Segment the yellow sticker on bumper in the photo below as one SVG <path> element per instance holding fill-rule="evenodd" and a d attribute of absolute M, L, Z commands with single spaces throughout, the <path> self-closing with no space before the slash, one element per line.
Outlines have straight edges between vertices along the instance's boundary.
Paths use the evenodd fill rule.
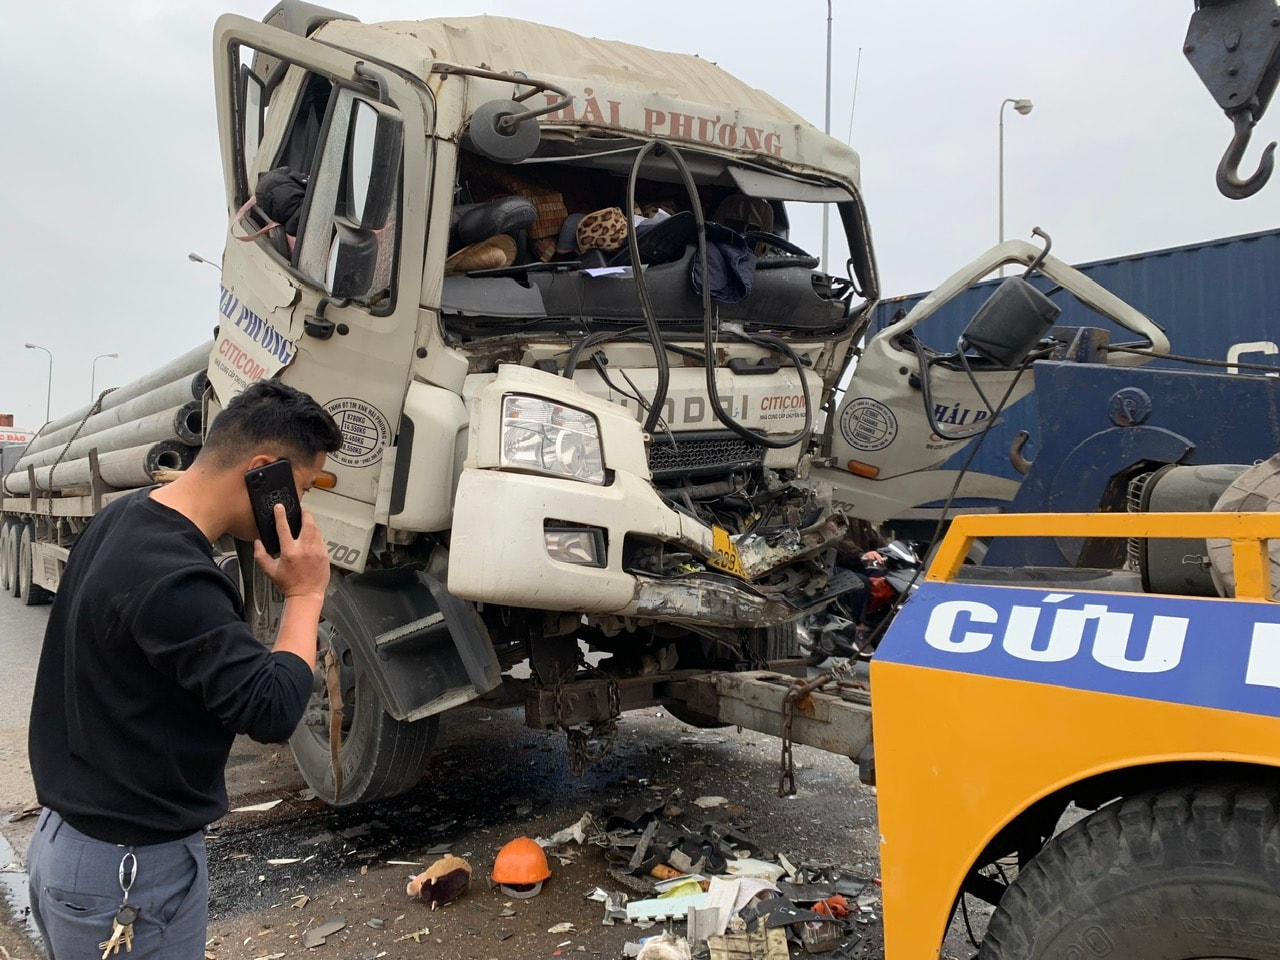
<path fill-rule="evenodd" d="M 707 562 L 713 568 L 730 574 L 745 580 L 747 576 L 740 559 L 736 545 L 731 538 L 727 530 L 719 527 L 713 527 L 713 551 Z"/>

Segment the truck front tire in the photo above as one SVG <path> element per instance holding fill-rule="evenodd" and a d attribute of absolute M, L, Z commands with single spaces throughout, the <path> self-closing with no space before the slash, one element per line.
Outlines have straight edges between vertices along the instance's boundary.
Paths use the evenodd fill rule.
<path fill-rule="evenodd" d="M 342 807 L 402 794 L 421 781 L 438 729 L 437 715 L 413 722 L 398 721 L 386 713 L 372 683 L 331 621 L 321 623 L 320 656 L 322 665 L 325 651 L 332 644 L 342 664 L 339 683 L 344 692 L 343 725 L 338 757 L 344 776 L 340 794 L 337 790 L 332 761 L 328 723 L 302 720 L 289 742 L 303 777 L 325 803 Z M 318 668 L 315 689 L 307 713 L 328 717 L 328 697 L 323 666 Z"/>
<path fill-rule="evenodd" d="M 1020 873 L 995 910 L 977 960 L 1043 960 L 1066 957 L 1123 957 L 1132 960 L 1176 960 L 1205 957 L 1274 958 L 1280 945 L 1280 789 L 1228 784 L 1189 787 L 1142 794 L 1106 806 L 1057 835 Z"/>

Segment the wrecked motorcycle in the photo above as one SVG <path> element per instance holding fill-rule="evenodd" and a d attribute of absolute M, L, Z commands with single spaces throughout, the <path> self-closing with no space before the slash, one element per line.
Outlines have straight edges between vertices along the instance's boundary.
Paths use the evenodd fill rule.
<path fill-rule="evenodd" d="M 922 559 L 911 541 L 895 540 L 876 551 L 884 560 L 880 563 L 866 566 L 860 571 L 864 584 L 862 589 L 848 592 L 834 600 L 821 612 L 806 618 L 798 629 L 800 647 L 810 666 L 816 666 L 831 657 L 855 659 L 862 657 L 869 658 L 896 611 L 916 587 L 923 565 Z"/>

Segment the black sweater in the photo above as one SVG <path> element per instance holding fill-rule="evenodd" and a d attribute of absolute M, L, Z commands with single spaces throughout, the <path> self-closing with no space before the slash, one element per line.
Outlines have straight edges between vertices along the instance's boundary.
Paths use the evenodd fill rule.
<path fill-rule="evenodd" d="M 211 547 L 198 528 L 181 514 L 151 499 L 144 489 L 111 503 L 88 524 L 71 553 L 50 616 L 36 678 L 29 732 L 29 756 L 38 799 L 83 833 L 112 843 L 149 844 L 184 837 L 226 814 L 225 766 L 235 734 L 243 733 L 263 743 L 287 740 L 300 719 L 312 687 L 311 667 L 293 653 L 273 653 L 252 637 L 236 585 L 214 563 Z"/>

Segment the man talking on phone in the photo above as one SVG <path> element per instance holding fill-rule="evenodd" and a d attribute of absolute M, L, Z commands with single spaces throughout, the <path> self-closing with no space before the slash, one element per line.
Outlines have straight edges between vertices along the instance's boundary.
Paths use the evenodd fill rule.
<path fill-rule="evenodd" d="M 307 395 L 276 381 L 261 381 L 235 397 L 213 421 L 194 465 L 168 485 L 139 490 L 111 502 L 87 525 L 72 550 L 51 611 L 35 683 L 28 754 L 42 812 L 28 852 L 32 912 L 52 960 L 108 956 L 204 960 L 209 894 L 203 829 L 228 811 L 224 768 L 237 733 L 267 744 L 286 740 L 299 722 L 312 689 L 318 625 L 330 572 L 325 543 L 308 510 L 295 539 L 281 504 L 274 507 L 279 557 L 268 555 L 261 542 L 244 474 L 278 460 L 288 460 L 299 497 L 320 478 L 326 454 L 338 450 L 343 438 L 331 416 Z M 255 561 L 285 597 L 278 635 L 270 650 L 254 638 L 246 622 L 238 585 L 215 565 L 212 545 L 227 535 L 255 542 Z"/>

